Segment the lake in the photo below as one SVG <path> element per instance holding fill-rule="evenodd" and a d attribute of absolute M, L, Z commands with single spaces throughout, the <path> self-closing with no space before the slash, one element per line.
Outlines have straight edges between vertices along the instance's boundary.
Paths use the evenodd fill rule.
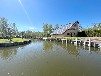
<path fill-rule="evenodd" d="M 33 42 L 27 45 L 19 46 L 14 47 L 0 48 L 0 76 L 101 76 L 101 51 L 100 49 L 87 47 L 81 46 L 76 46 L 71 44 L 67 44 L 63 43 L 63 45 L 61 42 L 57 42 L 43 41 L 33 40 Z"/>

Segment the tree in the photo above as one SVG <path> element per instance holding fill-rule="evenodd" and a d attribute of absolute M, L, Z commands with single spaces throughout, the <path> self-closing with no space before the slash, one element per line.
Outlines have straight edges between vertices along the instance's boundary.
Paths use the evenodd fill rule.
<path fill-rule="evenodd" d="M 51 23 L 50 25 L 48 24 L 44 24 L 43 26 L 44 36 L 48 36 L 47 37 L 51 35 L 49 34 L 51 34 L 53 29 Z"/>
<path fill-rule="evenodd" d="M 8 28 L 7 30 L 8 26 L 7 19 L 6 20 L 3 16 L 1 19 L 0 17 L 0 31 L 3 38 L 7 35 L 7 34 Z"/>
<path fill-rule="evenodd" d="M 49 36 L 53 31 L 51 30 L 53 29 L 51 24 L 49 25 L 48 26 L 48 32 Z"/>
<path fill-rule="evenodd" d="M 53 30 L 57 30 L 59 27 L 59 25 L 57 23 L 54 28 L 53 29 Z"/>
<path fill-rule="evenodd" d="M 17 34 L 18 30 L 15 23 L 13 23 L 12 26 L 12 33 L 15 37 Z"/>
<path fill-rule="evenodd" d="M 8 23 L 8 20 L 6 18 L 2 17 L 0 19 L 0 33 L 3 39 L 4 38 L 6 37 L 7 39 L 7 36 L 9 40 L 9 37 L 14 36 L 12 37 L 16 36 L 16 35 L 18 31 L 15 23 Z"/>
<path fill-rule="evenodd" d="M 99 29 L 101 29 L 101 23 L 99 23 L 98 26 Z"/>

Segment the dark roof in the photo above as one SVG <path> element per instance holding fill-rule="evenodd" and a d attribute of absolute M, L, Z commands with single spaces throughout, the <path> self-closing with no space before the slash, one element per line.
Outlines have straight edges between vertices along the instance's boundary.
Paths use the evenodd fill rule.
<path fill-rule="evenodd" d="M 73 22 L 75 23 L 70 23 L 63 26 L 60 26 L 56 31 L 55 29 L 53 33 L 51 33 L 51 35 L 54 34 L 64 34 L 62 33 L 66 32 L 66 30 L 70 29 L 76 22 L 79 23 L 78 21 Z"/>

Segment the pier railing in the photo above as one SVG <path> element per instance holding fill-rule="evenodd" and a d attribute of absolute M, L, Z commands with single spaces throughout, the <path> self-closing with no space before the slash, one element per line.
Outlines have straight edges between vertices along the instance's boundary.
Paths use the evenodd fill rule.
<path fill-rule="evenodd" d="M 82 45 L 87 46 L 85 45 L 90 46 L 100 48 L 101 48 L 101 37 L 43 37 L 43 40 L 47 40 L 52 41 L 52 40 L 59 41 L 63 42 L 61 43 L 66 42 L 67 45 L 68 41 L 73 44 L 79 45 L 77 44 Z"/>

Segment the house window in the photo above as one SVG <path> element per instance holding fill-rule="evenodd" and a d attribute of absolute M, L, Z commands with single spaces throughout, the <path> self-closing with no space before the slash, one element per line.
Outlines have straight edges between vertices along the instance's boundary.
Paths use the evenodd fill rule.
<path fill-rule="evenodd" d="M 75 36 L 75 33 L 74 34 Z"/>
<path fill-rule="evenodd" d="M 67 35 L 70 35 L 70 33 L 67 33 Z"/>

